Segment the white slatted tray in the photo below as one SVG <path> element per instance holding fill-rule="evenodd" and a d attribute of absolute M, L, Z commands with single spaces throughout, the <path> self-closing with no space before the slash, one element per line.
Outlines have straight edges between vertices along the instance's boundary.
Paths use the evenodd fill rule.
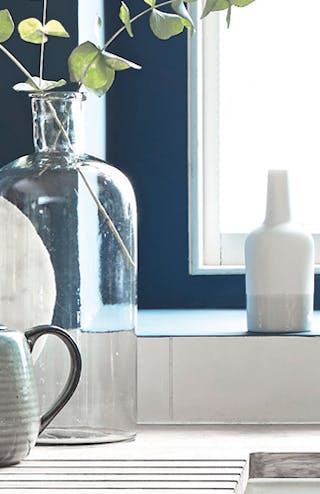
<path fill-rule="evenodd" d="M 17 465 L 0 469 L 0 494 L 17 492 L 19 494 L 45 494 L 56 492 L 70 494 L 82 492 L 89 494 L 97 494 L 97 491 L 120 494 L 158 494 L 162 492 L 166 494 L 194 494 L 206 491 L 215 494 L 242 494 L 241 486 L 246 483 L 247 465 L 246 460 L 143 460 L 100 460 L 78 460 L 74 459 L 62 460 L 31 460 L 26 460 Z"/>

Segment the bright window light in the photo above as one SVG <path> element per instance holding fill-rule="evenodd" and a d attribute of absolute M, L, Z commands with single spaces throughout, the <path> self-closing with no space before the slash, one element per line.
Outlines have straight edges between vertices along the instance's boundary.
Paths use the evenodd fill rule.
<path fill-rule="evenodd" d="M 320 15 L 320 0 L 310 0 L 305 4 L 298 0 L 258 0 L 244 9 L 233 8 L 230 30 L 225 28 L 225 12 L 220 15 L 219 38 L 219 89 L 220 93 L 219 112 L 220 226 L 222 233 L 246 233 L 263 221 L 265 209 L 267 170 L 278 168 L 289 169 L 291 174 L 292 202 L 295 218 L 316 234 L 320 232 L 320 33 L 319 25 Z"/>

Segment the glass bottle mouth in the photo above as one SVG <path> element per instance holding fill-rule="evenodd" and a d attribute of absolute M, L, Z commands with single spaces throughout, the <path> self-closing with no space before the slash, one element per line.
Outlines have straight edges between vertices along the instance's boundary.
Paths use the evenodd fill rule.
<path fill-rule="evenodd" d="M 42 92 L 30 92 L 33 117 L 33 131 L 35 150 L 41 152 L 59 152 L 77 154 L 77 155 L 82 153 L 83 132 L 81 116 L 84 96 L 83 92 L 69 91 L 54 91 Z"/>
<path fill-rule="evenodd" d="M 29 97 L 34 98 L 32 99 L 47 100 L 75 100 L 77 99 L 81 101 L 85 101 L 86 99 L 86 95 L 84 92 L 72 91 L 37 91 L 29 93 Z"/>

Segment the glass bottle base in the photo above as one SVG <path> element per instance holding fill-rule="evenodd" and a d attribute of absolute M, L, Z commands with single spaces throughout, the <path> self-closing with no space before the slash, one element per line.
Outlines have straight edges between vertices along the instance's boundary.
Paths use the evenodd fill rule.
<path fill-rule="evenodd" d="M 101 429 L 87 428 L 70 428 L 66 429 L 62 428 L 52 428 L 48 427 L 37 440 L 37 444 L 49 445 L 50 444 L 55 445 L 73 444 L 77 445 L 86 444 L 110 443 L 134 440 L 137 433 L 130 431 Z"/>

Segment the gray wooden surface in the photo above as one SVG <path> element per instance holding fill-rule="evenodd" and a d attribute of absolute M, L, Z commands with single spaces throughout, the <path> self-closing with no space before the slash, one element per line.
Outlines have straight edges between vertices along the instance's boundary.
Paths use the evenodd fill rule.
<path fill-rule="evenodd" d="M 320 478 L 320 453 L 254 453 L 250 455 L 250 478 Z"/>

